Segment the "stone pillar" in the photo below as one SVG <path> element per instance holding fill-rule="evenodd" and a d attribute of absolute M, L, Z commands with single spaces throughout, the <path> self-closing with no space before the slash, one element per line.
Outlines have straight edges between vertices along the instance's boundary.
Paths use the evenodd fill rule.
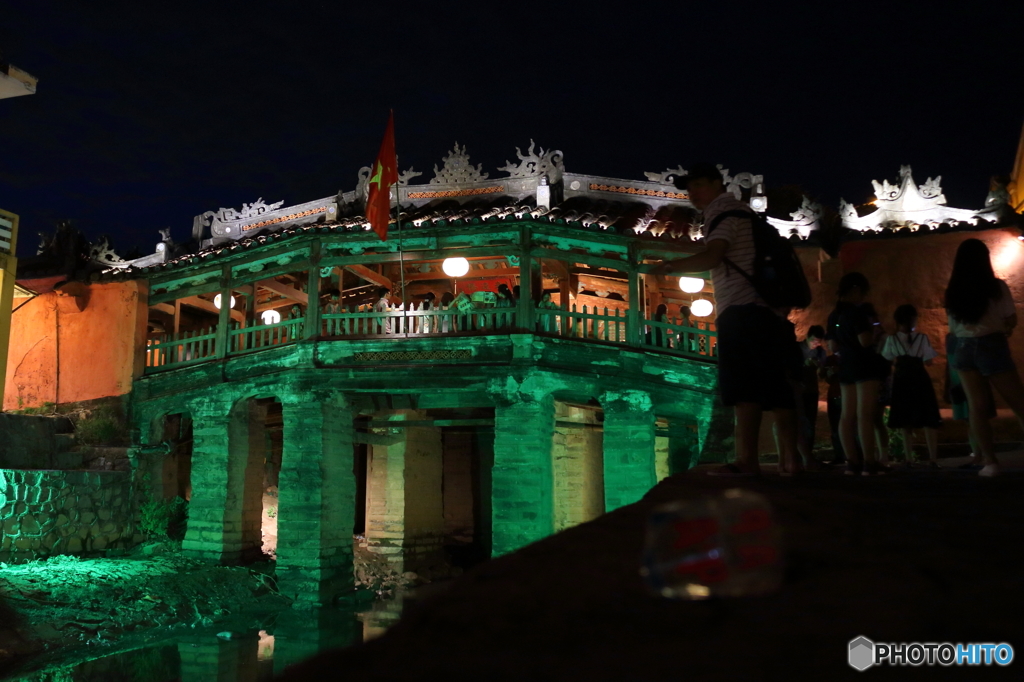
<path fill-rule="evenodd" d="M 597 412 L 556 402 L 555 406 L 556 424 L 554 432 L 552 458 L 553 464 L 554 506 L 554 530 L 559 531 L 593 519 L 604 512 L 604 477 L 602 447 L 603 439 Z"/>
<path fill-rule="evenodd" d="M 650 396 L 645 392 L 628 390 L 605 393 L 601 398 L 604 415 L 604 452 L 605 510 L 610 511 L 640 500 L 656 483 L 655 455 L 655 417 Z"/>
<path fill-rule="evenodd" d="M 253 525 L 253 507 L 260 499 L 260 482 L 253 483 L 255 472 L 262 472 L 262 440 L 250 438 L 251 431 L 259 427 L 259 414 L 248 400 L 231 410 L 230 403 L 217 401 L 203 401 L 192 406 L 193 424 L 192 490 L 186 536 L 182 546 L 183 551 L 196 558 L 223 563 L 237 562 L 244 554 L 259 550 L 259 512 L 255 511 L 255 529 Z"/>
<path fill-rule="evenodd" d="M 353 585 L 352 535 L 354 522 L 355 481 L 353 471 L 353 425 L 351 409 L 342 399 L 317 392 L 291 394 L 282 400 L 283 430 L 283 449 L 279 491 L 277 574 L 282 593 L 294 599 L 297 606 L 312 606 L 328 603 L 339 593 L 350 591 Z"/>
<path fill-rule="evenodd" d="M 668 464 L 669 474 L 674 474 L 684 472 L 695 466 L 699 458 L 698 428 L 697 424 L 687 424 L 678 419 L 674 418 L 670 420 L 667 439 L 668 455 Z"/>
<path fill-rule="evenodd" d="M 442 481 L 443 463 L 440 428 L 431 426 L 386 428 L 395 439 L 390 445 L 372 445 L 368 464 L 366 534 L 368 549 L 385 557 L 397 572 L 423 570 L 441 558 L 444 532 L 444 510 L 442 496 Z M 427 419 L 424 411 L 396 410 L 376 414 L 376 418 L 397 422 Z"/>
<path fill-rule="evenodd" d="M 475 491 L 473 470 L 474 466 L 474 432 L 467 430 L 458 430 L 450 429 L 443 432 L 443 487 L 444 535 L 446 544 L 467 544 L 473 541 L 475 523 L 474 506 Z"/>
<path fill-rule="evenodd" d="M 492 556 L 500 556 L 548 536 L 554 532 L 553 515 L 553 478 L 551 452 L 554 427 L 554 402 L 550 395 L 538 396 L 519 394 L 503 400 L 495 409 L 494 464 L 492 470 Z"/>
<path fill-rule="evenodd" d="M 707 418 L 698 421 L 699 457 L 699 462 L 726 462 L 731 460 L 735 450 L 735 417 L 733 408 L 722 405 L 720 397 L 716 394 L 707 396 L 708 407 L 704 410 L 708 413 Z"/>

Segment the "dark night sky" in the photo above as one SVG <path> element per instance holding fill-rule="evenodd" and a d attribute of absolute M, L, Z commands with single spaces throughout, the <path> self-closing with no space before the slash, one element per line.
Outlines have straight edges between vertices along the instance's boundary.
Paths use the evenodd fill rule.
<path fill-rule="evenodd" d="M 40 78 L 37 95 L 0 101 L 0 206 L 24 216 L 20 255 L 34 254 L 37 231 L 50 230 L 57 219 L 72 218 L 92 237 L 107 232 L 122 252 L 137 244 L 150 253 L 159 228 L 171 226 L 176 240 L 187 239 L 192 215 L 257 199 L 300 203 L 354 188 L 358 169 L 375 158 L 389 107 L 394 107 L 400 165 L 426 172 L 420 183 L 457 139 L 490 174 L 530 141 L 563 150 L 568 171 L 642 179 L 644 173 L 707 158 L 739 171 L 763 172 L 769 185 L 798 184 L 824 203 L 865 200 L 872 179 L 895 179 L 900 164 L 911 163 L 918 181 L 940 173 L 949 203 L 966 208 L 982 206 L 990 175 L 1009 173 L 1024 116 L 1020 77 L 1024 3 L 959 4 L 953 13 L 932 3 L 814 3 L 805 8 L 767 1 L 750 10 L 735 2 L 697 3 L 417 3 L 413 10 L 387 2 L 172 3 L 166 11 L 135 1 L 75 2 L 0 2 L 0 49 L 7 60 Z"/>

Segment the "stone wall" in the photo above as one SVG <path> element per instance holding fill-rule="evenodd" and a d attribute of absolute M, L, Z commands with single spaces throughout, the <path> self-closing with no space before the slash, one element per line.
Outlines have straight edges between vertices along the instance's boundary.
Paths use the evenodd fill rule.
<path fill-rule="evenodd" d="M 125 549 L 143 540 L 134 527 L 130 473 L 117 471 L 0 470 L 0 562 L 21 562 L 58 554 L 91 554 L 110 549 Z"/>

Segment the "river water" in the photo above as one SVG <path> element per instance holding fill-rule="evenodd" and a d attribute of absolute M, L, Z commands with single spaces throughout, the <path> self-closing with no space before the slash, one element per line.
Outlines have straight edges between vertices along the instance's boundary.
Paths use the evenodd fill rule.
<path fill-rule="evenodd" d="M 268 681 L 285 669 L 324 650 L 366 641 L 384 632 L 401 614 L 402 600 L 388 600 L 360 606 L 341 606 L 308 611 L 286 610 L 198 629 L 157 630 L 140 635 L 148 639 L 125 640 L 103 647 L 84 647 L 52 653 L 24 663 L 20 669 L 0 678 L 6 682 L 207 682 L 221 680 Z"/>

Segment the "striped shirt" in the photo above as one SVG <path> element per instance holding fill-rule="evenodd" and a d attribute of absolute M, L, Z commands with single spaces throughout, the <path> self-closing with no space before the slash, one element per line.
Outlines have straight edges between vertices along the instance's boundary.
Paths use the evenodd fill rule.
<path fill-rule="evenodd" d="M 755 255 L 755 249 L 750 221 L 740 218 L 726 218 L 717 225 L 709 237 L 706 229 L 720 213 L 736 210 L 751 211 L 747 204 L 737 199 L 730 192 L 725 192 L 713 200 L 704 210 L 704 232 L 705 244 L 714 240 L 727 240 L 729 244 L 724 256 L 748 274 L 752 274 Z M 710 271 L 719 315 L 731 306 L 754 303 L 767 306 L 749 281 L 732 267 L 723 262 Z"/>

